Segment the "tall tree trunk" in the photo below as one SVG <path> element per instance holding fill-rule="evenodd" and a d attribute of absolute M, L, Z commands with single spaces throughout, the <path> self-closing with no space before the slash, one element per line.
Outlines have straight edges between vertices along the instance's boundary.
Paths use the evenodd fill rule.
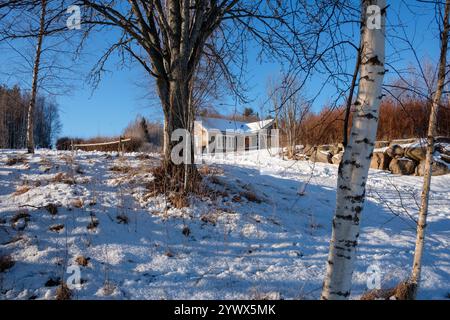
<path fill-rule="evenodd" d="M 40 60 L 42 49 L 42 45 L 45 29 L 46 2 L 46 0 L 41 0 L 41 9 L 40 24 L 37 42 L 33 72 L 32 86 L 31 91 L 31 95 L 28 109 L 27 122 L 27 147 L 28 153 L 34 153 L 34 111 L 36 103 L 37 93 L 37 89 L 39 78 L 39 74 Z"/>
<path fill-rule="evenodd" d="M 427 224 L 427 220 L 429 201 L 429 196 L 431 184 L 432 167 L 435 139 L 436 134 L 437 116 L 445 84 L 448 46 L 448 37 L 450 29 L 449 19 L 450 7 L 450 0 L 446 0 L 443 31 L 441 37 L 441 42 L 440 59 L 437 89 L 433 98 L 430 115 L 427 138 L 427 148 L 424 172 L 424 180 L 421 198 L 421 205 L 419 213 L 419 218 L 417 228 L 417 233 L 411 281 L 413 288 L 413 298 L 416 298 L 420 280 L 422 264 L 422 259 L 424 247 L 425 231 Z"/>
<path fill-rule="evenodd" d="M 184 76 L 183 72 L 174 72 L 174 80 L 170 81 L 160 81 L 158 86 L 160 98 L 163 103 L 163 108 L 165 117 L 164 122 L 164 161 L 163 165 L 167 173 L 171 178 L 174 185 L 170 188 L 176 191 L 190 192 L 195 185 L 198 174 L 194 161 L 193 143 L 193 139 L 189 139 L 184 152 L 190 151 L 190 159 L 184 158 L 190 163 L 177 164 L 173 163 L 172 154 L 175 146 L 181 143 L 177 140 L 172 142 L 172 135 L 175 130 L 182 129 L 189 133 L 193 133 L 194 116 L 190 96 L 191 92 L 190 88 L 192 79 Z M 186 142 L 187 137 L 182 141 Z"/>
<path fill-rule="evenodd" d="M 330 242 L 330 248 L 327 266 L 327 270 L 322 293 L 322 299 L 347 299 L 351 292 L 351 283 L 358 240 L 360 219 L 365 200 L 367 178 L 375 141 L 379 114 L 379 109 L 382 97 L 382 87 L 385 71 L 384 63 L 385 57 L 385 32 L 386 0 L 362 0 L 363 24 L 360 81 L 357 99 L 354 105 L 354 112 L 349 143 L 345 150 L 342 161 L 339 167 L 338 176 L 336 208 L 333 223 L 332 238 Z M 372 12 L 367 12 L 369 5 L 377 5 L 380 10 L 381 25 L 379 29 L 373 27 L 369 28 L 369 18 L 373 19 Z"/>

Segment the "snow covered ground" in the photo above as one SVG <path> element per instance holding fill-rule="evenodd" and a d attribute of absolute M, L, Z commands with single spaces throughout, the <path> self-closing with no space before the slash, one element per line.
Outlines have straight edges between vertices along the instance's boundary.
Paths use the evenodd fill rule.
<path fill-rule="evenodd" d="M 39 150 L 35 156 L 23 155 L 24 159 L 15 164 L 7 160 L 17 156 L 18 151 L 2 150 L 0 156 L 0 255 L 10 255 L 16 263 L 0 274 L 0 298 L 5 299 L 54 299 L 58 281 L 70 277 L 66 267 L 80 264 L 81 287 L 73 290 L 73 299 L 315 299 L 320 296 L 328 249 L 334 205 L 337 167 L 327 164 L 287 161 L 257 152 L 240 156 L 231 156 L 221 161 L 207 159 L 210 175 L 207 181 L 211 187 L 221 192 L 222 196 L 215 198 L 192 199 L 191 207 L 182 209 L 172 208 L 163 196 L 146 198 L 146 185 L 153 180 L 149 169 L 159 161 L 136 154 L 117 155 L 97 152 L 78 152 L 73 158 L 70 152 Z M 415 228 L 422 178 L 411 176 L 396 176 L 380 171 L 371 171 L 368 186 L 368 197 L 362 220 L 362 228 L 352 298 L 358 298 L 367 288 L 368 266 L 379 266 L 382 287 L 393 286 L 408 276 L 411 268 L 415 237 Z M 422 285 L 419 297 L 425 299 L 446 299 L 450 293 L 450 175 L 433 178 Z M 57 214 L 52 209 L 49 204 L 57 205 Z"/>

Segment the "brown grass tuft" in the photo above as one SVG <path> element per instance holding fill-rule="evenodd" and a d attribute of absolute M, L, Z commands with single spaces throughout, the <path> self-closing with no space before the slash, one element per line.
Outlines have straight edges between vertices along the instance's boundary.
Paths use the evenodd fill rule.
<path fill-rule="evenodd" d="M 70 300 L 72 296 L 72 292 L 71 291 L 65 283 L 61 283 L 61 285 L 57 288 L 56 293 L 56 300 Z"/>
<path fill-rule="evenodd" d="M 189 200 L 187 195 L 183 193 L 173 193 L 169 195 L 168 199 L 171 204 L 176 208 L 179 209 L 184 208 L 189 206 Z"/>
<path fill-rule="evenodd" d="M 88 266 L 88 265 L 90 258 L 87 258 L 83 256 L 78 256 L 75 260 L 75 262 L 79 265 L 84 267 Z"/>
<path fill-rule="evenodd" d="M 251 191 L 244 191 L 240 192 L 240 195 L 246 198 L 247 200 L 251 202 L 260 203 L 262 202 L 261 199 L 259 199 L 255 193 Z"/>
<path fill-rule="evenodd" d="M 217 167 L 213 166 L 203 165 L 198 170 L 199 173 L 204 176 L 209 176 L 222 175 L 224 172 L 222 168 Z"/>
<path fill-rule="evenodd" d="M 60 172 L 55 175 L 51 181 L 55 183 L 62 183 L 71 185 L 75 184 L 75 182 L 73 178 L 71 177 L 66 173 Z"/>
<path fill-rule="evenodd" d="M 132 169 L 133 168 L 129 166 L 119 165 L 114 165 L 108 170 L 118 173 L 129 173 Z"/>
<path fill-rule="evenodd" d="M 140 154 L 136 156 L 136 159 L 143 161 L 144 160 L 148 160 L 152 158 L 150 155 L 146 154 Z"/>
<path fill-rule="evenodd" d="M 414 295 L 416 288 L 416 284 L 408 281 L 406 281 L 401 283 L 396 287 L 395 296 L 397 300 L 412 300 L 414 299 Z"/>
<path fill-rule="evenodd" d="M 388 300 L 395 295 L 395 288 L 392 289 L 388 289 L 372 290 L 365 293 L 361 296 L 360 300 Z"/>
<path fill-rule="evenodd" d="M 11 221 L 10 221 L 12 225 L 16 224 L 18 221 L 22 219 L 26 221 L 24 222 L 28 222 L 30 219 L 30 215 L 26 209 L 22 209 L 24 210 L 19 210 L 11 219 Z"/>
<path fill-rule="evenodd" d="M 1 255 L 0 258 L 0 272 L 4 272 L 13 267 L 15 263 L 15 262 L 10 255 Z"/>
<path fill-rule="evenodd" d="M 15 189 L 17 190 L 13 193 L 14 196 L 18 196 L 26 193 L 32 189 L 30 186 L 26 185 L 21 185 L 23 186 L 19 186 Z"/>
<path fill-rule="evenodd" d="M 51 203 L 47 205 L 46 204 L 45 209 L 52 215 L 56 215 L 58 213 L 58 209 L 57 205 Z"/>
<path fill-rule="evenodd" d="M 26 158 L 24 156 L 18 155 L 20 156 L 15 156 L 8 158 L 7 162 L 6 160 L 6 165 L 8 166 L 12 166 L 17 164 L 21 164 L 26 162 Z"/>
<path fill-rule="evenodd" d="M 216 226 L 217 220 L 217 214 L 213 213 L 209 213 L 207 214 L 203 214 L 200 218 L 200 219 L 203 223 L 208 224 L 208 223 L 214 226 Z"/>
<path fill-rule="evenodd" d="M 397 300 L 414 300 L 414 292 L 416 288 L 415 284 L 409 281 L 404 281 L 400 283 L 395 287 L 388 289 L 372 290 L 367 292 L 362 295 L 361 300 L 389 300 L 393 298 Z"/>
<path fill-rule="evenodd" d="M 94 230 L 98 227 L 99 223 L 100 222 L 96 219 L 92 219 L 92 221 L 88 224 L 87 229 L 91 231 Z"/>
<path fill-rule="evenodd" d="M 84 203 L 84 201 L 80 198 L 81 199 L 76 199 L 71 202 L 71 206 L 75 208 L 78 208 L 79 209 L 83 207 Z"/>

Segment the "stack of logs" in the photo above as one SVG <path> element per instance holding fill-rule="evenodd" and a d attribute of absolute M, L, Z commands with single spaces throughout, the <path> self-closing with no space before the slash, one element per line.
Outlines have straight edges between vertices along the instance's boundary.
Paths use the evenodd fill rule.
<path fill-rule="evenodd" d="M 422 139 L 409 139 L 405 140 L 381 141 L 375 142 L 375 148 L 370 168 L 389 171 L 394 174 L 423 176 L 424 172 L 424 164 L 426 156 L 426 141 Z M 325 145 L 317 147 L 306 146 L 302 155 L 296 157 L 300 160 L 307 160 L 338 165 L 341 162 L 344 148 L 342 144 L 337 144 L 333 145 Z M 450 138 L 442 137 L 438 137 L 436 140 L 433 165 L 433 176 L 444 175 L 450 173 L 449 165 L 450 163 Z"/>

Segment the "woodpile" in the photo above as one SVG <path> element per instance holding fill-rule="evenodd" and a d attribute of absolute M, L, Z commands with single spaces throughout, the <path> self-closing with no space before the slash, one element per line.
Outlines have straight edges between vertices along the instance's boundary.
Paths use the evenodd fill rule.
<path fill-rule="evenodd" d="M 379 170 L 389 171 L 394 174 L 403 175 L 412 175 L 423 176 L 424 172 L 424 166 L 426 155 L 426 141 L 418 139 L 403 139 L 405 140 L 382 141 L 375 142 L 375 148 L 371 162 L 371 168 Z M 340 144 L 324 145 L 316 147 L 307 146 L 304 149 L 303 157 L 311 161 L 339 165 L 342 160 L 344 147 Z M 450 173 L 450 138 L 444 137 L 438 137 L 436 140 L 433 165 L 432 163 L 433 176 L 445 175 Z"/>

